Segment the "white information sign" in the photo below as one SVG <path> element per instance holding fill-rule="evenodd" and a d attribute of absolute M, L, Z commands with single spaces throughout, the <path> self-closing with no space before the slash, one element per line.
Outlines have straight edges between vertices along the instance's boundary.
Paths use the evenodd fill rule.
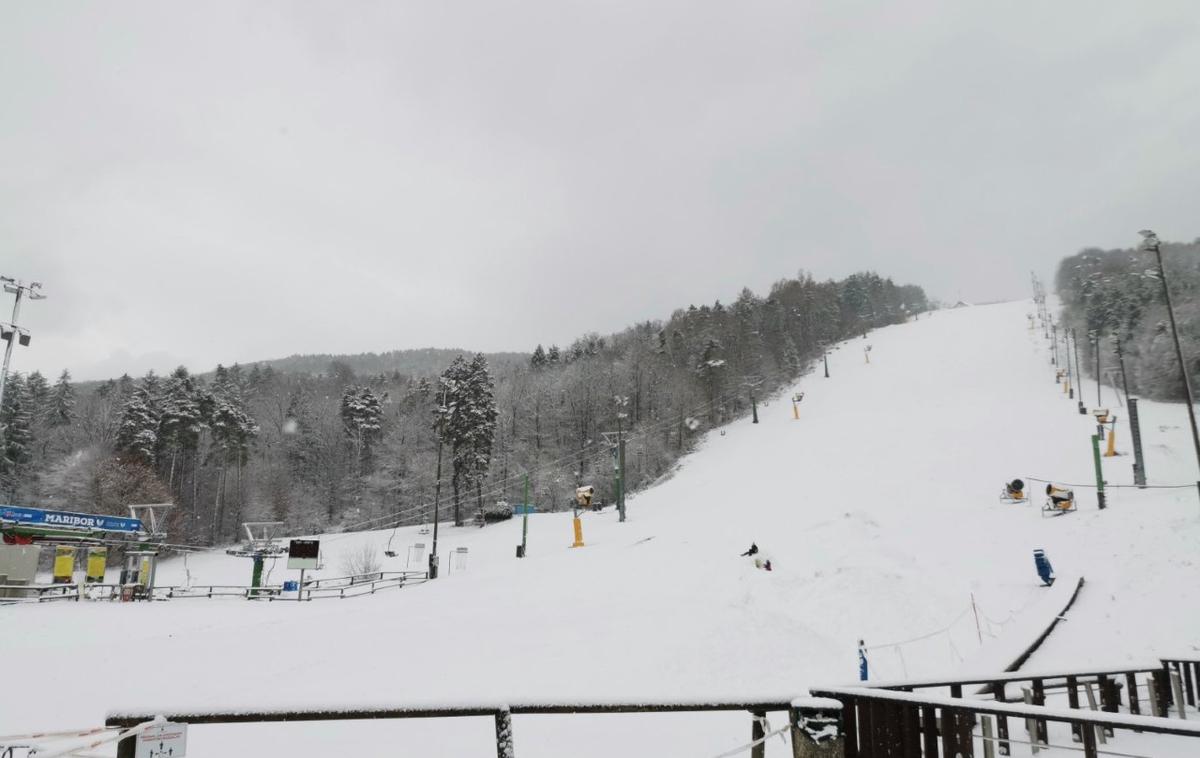
<path fill-rule="evenodd" d="M 186 754 L 187 723 L 166 722 L 148 728 L 137 736 L 135 758 L 180 758 Z"/>

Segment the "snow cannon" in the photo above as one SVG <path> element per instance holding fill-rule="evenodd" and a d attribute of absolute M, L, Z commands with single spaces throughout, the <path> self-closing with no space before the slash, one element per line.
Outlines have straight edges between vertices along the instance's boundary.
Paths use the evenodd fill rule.
<path fill-rule="evenodd" d="M 595 490 L 594 486 L 589 485 L 577 488 L 575 494 L 578 505 L 582 508 L 590 508 Z"/>
<path fill-rule="evenodd" d="M 593 486 L 588 485 L 576 489 L 576 503 L 581 508 L 590 508 L 595 491 Z M 576 511 L 573 520 L 573 533 L 574 541 L 571 547 L 574 548 L 585 546 L 582 530 L 582 523 Z"/>
<path fill-rule="evenodd" d="M 1040 578 L 1045 586 L 1050 587 L 1054 582 L 1055 578 L 1053 569 L 1043 549 L 1035 549 L 1033 552 L 1036 569 Z"/>
<path fill-rule="evenodd" d="M 1047 484 L 1046 490 L 1047 500 L 1043 510 L 1056 515 L 1065 512 L 1073 511 L 1075 507 L 1074 491 L 1069 488 L 1056 486 L 1052 484 Z"/>
<path fill-rule="evenodd" d="M 1024 490 L 1025 484 L 1022 479 L 1017 478 L 1005 484 L 1001 497 L 1003 501 L 1015 503 L 1020 502 L 1025 502 L 1027 499 Z"/>

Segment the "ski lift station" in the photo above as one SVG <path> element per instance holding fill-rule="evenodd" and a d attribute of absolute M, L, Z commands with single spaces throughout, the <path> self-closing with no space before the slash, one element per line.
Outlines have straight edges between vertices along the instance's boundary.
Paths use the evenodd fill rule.
<path fill-rule="evenodd" d="M 111 516 L 5 505 L 0 506 L 0 598 L 20 598 L 27 594 L 25 588 L 36 583 L 37 568 L 44 549 L 53 550 L 53 584 L 69 587 L 75 584 L 76 564 L 84 562 L 84 584 L 104 585 L 109 549 L 121 550 L 124 557 L 119 584 L 121 598 L 127 600 L 149 597 L 154 585 L 156 562 L 166 535 L 161 523 L 166 511 L 174 506 L 169 503 L 129 505 L 129 516 Z"/>

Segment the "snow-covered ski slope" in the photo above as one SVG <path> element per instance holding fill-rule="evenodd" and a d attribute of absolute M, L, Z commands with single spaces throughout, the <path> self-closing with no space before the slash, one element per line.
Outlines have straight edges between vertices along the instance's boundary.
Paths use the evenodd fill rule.
<path fill-rule="evenodd" d="M 1200 546 L 1200 506 L 1195 489 L 1111 490 L 1108 510 L 1097 512 L 1093 490 L 1078 488 L 1078 513 L 1043 519 L 1038 505 L 1002 504 L 997 495 L 1005 479 L 1031 476 L 1083 484 L 1094 481 L 1089 437 L 1095 427 L 1055 385 L 1046 340 L 1027 329 L 1027 302 L 943 311 L 845 343 L 830 355 L 831 379 L 818 370 L 760 409 L 760 425 L 744 419 L 708 436 L 671 479 L 629 500 L 629 522 L 620 525 L 613 510 L 584 516 L 585 548 L 571 549 L 570 513 L 531 517 L 528 559 L 512 557 L 522 529 L 518 519 L 486 529 L 442 527 L 442 552 L 469 547 L 468 569 L 432 582 L 370 597 L 296 604 L 194 599 L 152 604 L 79 603 L 0 608 L 4 669 L 0 733 L 96 724 L 108 708 L 340 706 L 368 703 L 412 704 L 470 700 L 728 698 L 802 694 L 807 686 L 855 680 L 857 639 L 870 645 L 873 679 L 1002 668 L 1061 607 L 1076 576 L 1088 580 L 1074 608 L 1030 666 L 1105 664 L 1200 648 L 1200 593 L 1196 560 Z M 483 755 L 489 749 L 490 719 L 449 721 L 197 727 L 189 738 L 191 755 Z M 515 734 L 521 756 L 714 755 L 747 741 L 748 717 L 736 714 L 516 717 Z M 1183 407 L 1145 403 L 1141 408 L 1151 483 L 1186 483 L 1197 478 Z M 189 557 L 187 568 L 195 584 L 247 581 L 250 562 L 215 554 Z M 339 574 L 340 555 L 367 540 L 382 549 L 391 531 L 324 536 L 326 575 Z M 402 569 L 407 545 L 431 540 L 414 528 L 398 530 L 385 568 Z M 1039 586 L 1031 552 L 1044 547 L 1061 579 L 1050 591 Z M 1104 460 L 1109 483 L 1129 484 L 1131 455 Z M 739 555 L 753 540 L 771 557 L 775 571 L 765 573 Z M 163 566 L 160 582 L 183 581 L 181 560 Z M 792 420 L 791 392 L 804 391 L 799 420 Z M 1104 396 L 1124 422 L 1115 394 L 1105 386 Z M 1096 385 L 1081 388 L 1090 409 Z M 785 745 L 775 742 L 767 754 L 785 755 Z M 270 581 L 288 574 L 280 562 Z"/>

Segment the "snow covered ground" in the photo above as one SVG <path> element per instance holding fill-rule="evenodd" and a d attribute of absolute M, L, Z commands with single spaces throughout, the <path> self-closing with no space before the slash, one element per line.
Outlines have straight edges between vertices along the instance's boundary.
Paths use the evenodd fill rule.
<path fill-rule="evenodd" d="M 1094 481 L 1089 437 L 1095 427 L 1056 386 L 1042 335 L 1027 329 L 1028 302 L 942 311 L 844 344 L 830 355 L 831 379 L 817 371 L 760 408 L 760 425 L 744 419 L 708 436 L 671 479 L 629 500 L 629 522 L 619 524 L 613 511 L 584 515 L 585 548 L 571 549 L 570 513 L 531 516 L 528 559 L 513 558 L 521 527 L 519 519 L 482 529 L 442 527 L 443 567 L 455 547 L 469 548 L 467 567 L 433 582 L 362 598 L 297 604 L 194 599 L 152 604 L 67 603 L 0 608 L 5 687 L 0 699 L 0 733 L 96 724 L 110 708 L 244 708 L 567 699 L 757 698 L 803 694 L 809 686 L 854 681 L 858 638 L 870 645 L 873 679 L 1001 669 L 1061 607 L 1076 576 L 1088 581 L 1074 609 L 1028 666 L 1040 669 L 1111 664 L 1200 649 L 1200 503 L 1195 489 L 1111 489 L 1108 510 L 1097 511 L 1093 490 L 1080 488 L 1077 514 L 1044 519 L 1038 506 L 1003 504 L 996 497 L 1004 480 L 1028 476 L 1082 484 Z M 487 755 L 492 721 L 484 719 L 194 727 L 189 755 Z M 715 755 L 747 741 L 750 719 L 744 714 L 515 717 L 518 756 Z M 1188 484 L 1197 474 L 1182 406 L 1141 404 L 1151 484 Z M 189 557 L 186 570 L 194 584 L 247 582 L 249 561 L 213 554 Z M 325 576 L 339 575 L 343 555 L 367 541 L 382 550 L 392 531 L 324 536 Z M 385 569 L 403 569 L 407 546 L 431 540 L 414 528 L 397 530 Z M 1044 547 L 1061 578 L 1050 591 L 1039 586 L 1030 553 Z M 1131 484 L 1131 455 L 1104 460 L 1110 484 Z M 775 571 L 762 572 L 739 555 L 753 540 L 770 556 Z M 183 560 L 164 562 L 159 582 L 183 582 Z M 804 391 L 799 420 L 792 420 L 791 392 Z M 270 581 L 297 577 L 279 562 Z M 1110 387 L 1105 399 L 1125 421 Z M 1087 383 L 1084 402 L 1094 402 L 1095 385 Z M 1118 449 L 1130 448 L 1121 423 Z M 767 755 L 788 754 L 777 741 Z"/>

